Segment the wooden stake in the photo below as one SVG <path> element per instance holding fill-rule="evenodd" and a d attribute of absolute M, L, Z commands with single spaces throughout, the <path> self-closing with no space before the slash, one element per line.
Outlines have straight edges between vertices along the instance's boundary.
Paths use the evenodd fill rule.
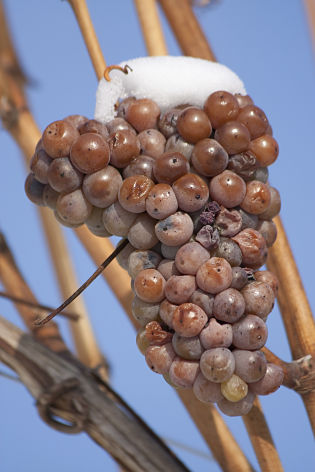
<path fill-rule="evenodd" d="M 160 56 L 167 55 L 167 48 L 158 14 L 156 0 L 134 0 L 140 24 L 145 41 L 146 46 L 148 55 L 153 56 Z"/>
<path fill-rule="evenodd" d="M 314 0 L 304 0 L 304 5 L 306 12 L 307 19 L 312 39 L 312 43 L 315 51 L 315 4 Z"/>

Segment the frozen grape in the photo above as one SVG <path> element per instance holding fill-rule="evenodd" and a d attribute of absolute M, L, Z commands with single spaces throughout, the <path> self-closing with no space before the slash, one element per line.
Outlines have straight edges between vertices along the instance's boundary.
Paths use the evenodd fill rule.
<path fill-rule="evenodd" d="M 124 130 L 118 130 L 110 135 L 108 142 L 110 150 L 110 163 L 114 166 L 118 168 L 124 168 L 131 162 L 133 158 L 137 157 L 140 153 L 140 142 L 138 138 L 131 130 L 126 129 Z"/>
<path fill-rule="evenodd" d="M 85 222 L 89 229 L 102 235 L 102 234 L 107 237 L 111 235 L 112 233 L 106 230 L 103 223 L 103 209 L 95 207 L 93 207 L 91 212 Z"/>
<path fill-rule="evenodd" d="M 44 187 L 42 195 L 44 205 L 54 210 L 56 209 L 57 201 L 59 194 L 60 193 L 56 192 L 53 188 L 51 188 L 49 184 L 48 184 L 44 186 Z"/>
<path fill-rule="evenodd" d="M 169 151 L 160 155 L 155 161 L 153 167 L 153 172 L 156 179 L 159 183 L 163 183 L 172 184 L 176 180 L 188 172 L 190 167 L 188 162 L 186 158 L 180 152 L 174 151 Z"/>
<path fill-rule="evenodd" d="M 64 118 L 64 121 L 68 122 L 73 126 L 76 128 L 78 128 L 87 121 L 88 121 L 88 118 L 82 115 L 76 114 L 72 115 L 70 115 Z"/>
<path fill-rule="evenodd" d="M 240 266 L 242 262 L 242 255 L 241 251 L 239 247 L 232 239 L 226 238 L 220 238 L 220 240 L 217 248 L 212 252 L 212 256 L 223 258 L 232 266 L 230 267 Z"/>
<path fill-rule="evenodd" d="M 250 180 L 254 177 L 258 164 L 255 155 L 251 151 L 247 150 L 248 151 L 231 156 L 228 163 L 228 169 L 236 173 L 246 181 Z"/>
<path fill-rule="evenodd" d="M 47 176 L 48 181 L 51 187 L 56 191 L 62 193 L 68 193 L 80 187 L 82 182 L 83 177 L 82 173 L 75 169 L 67 156 L 62 158 L 57 158 L 52 161 L 48 169 Z"/>
<path fill-rule="evenodd" d="M 198 306 L 203 309 L 203 310 L 209 317 L 212 315 L 213 307 L 214 296 L 199 289 L 198 289 L 193 292 L 193 293 L 190 298 L 190 302 Z"/>
<path fill-rule="evenodd" d="M 254 180 L 246 183 L 246 193 L 244 198 L 240 205 L 242 209 L 249 213 L 258 215 L 264 212 L 268 208 L 271 198 L 269 188 L 267 185 L 259 181 Z"/>
<path fill-rule="evenodd" d="M 206 138 L 211 135 L 212 129 L 211 124 L 208 117 L 204 111 L 196 107 L 191 106 L 184 109 L 177 119 L 177 129 L 183 139 L 190 143 L 195 143 L 204 138 Z"/>
<path fill-rule="evenodd" d="M 73 165 L 81 172 L 85 174 L 90 174 L 99 171 L 108 165 L 110 157 L 110 152 L 108 144 L 101 135 L 93 133 L 87 133 L 82 135 L 81 135 L 76 139 L 71 148 L 70 155 L 70 159 Z"/>
<path fill-rule="evenodd" d="M 142 154 L 142 155 L 132 159 L 129 165 L 123 169 L 123 175 L 124 179 L 132 176 L 139 175 L 144 175 L 152 180 L 156 180 L 153 174 L 153 168 L 154 160 L 152 157 L 148 156 Z"/>
<path fill-rule="evenodd" d="M 25 183 L 25 192 L 29 200 L 38 205 L 44 205 L 43 196 L 45 185 L 36 180 L 36 179 L 33 173 L 30 173 L 27 177 Z"/>
<path fill-rule="evenodd" d="M 163 259 L 160 263 L 158 267 L 158 269 L 166 280 L 168 280 L 171 276 L 176 275 L 180 275 L 180 273 L 176 267 L 175 262 L 174 260 L 168 259 Z"/>
<path fill-rule="evenodd" d="M 128 102 L 128 106 L 125 111 L 125 119 L 139 132 L 147 129 L 157 128 L 157 121 L 160 115 L 160 109 L 156 102 L 150 99 L 146 98 L 136 100 Z"/>
<path fill-rule="evenodd" d="M 200 266 L 210 258 L 209 252 L 202 246 L 197 242 L 192 242 L 184 244 L 177 252 L 175 259 L 176 268 L 183 274 L 190 275 L 195 275 Z"/>
<path fill-rule="evenodd" d="M 269 171 L 267 167 L 260 167 L 256 169 L 253 176 L 253 180 L 257 180 L 262 182 L 267 184 L 269 176 Z"/>
<path fill-rule="evenodd" d="M 193 223 L 190 217 L 187 213 L 177 212 L 172 215 L 158 222 L 155 226 L 155 233 L 158 239 L 163 243 L 168 246 L 177 246 L 181 245 L 185 243 L 189 240 L 193 233 Z"/>
<path fill-rule="evenodd" d="M 203 374 L 200 372 L 197 377 L 194 383 L 193 387 L 193 391 L 198 400 L 207 403 L 215 403 L 223 398 L 221 391 L 221 387 L 219 383 L 212 382 L 205 378 Z"/>
<path fill-rule="evenodd" d="M 77 127 L 80 134 L 93 133 L 100 134 L 105 140 L 107 139 L 109 135 L 107 127 L 105 124 L 93 119 L 89 120 L 87 120 L 83 123 Z"/>
<path fill-rule="evenodd" d="M 242 225 L 241 230 L 246 229 L 248 228 L 257 229 L 258 224 L 259 220 L 257 215 L 255 215 L 248 213 L 244 210 L 240 208 L 239 209 L 238 211 L 242 219 Z"/>
<path fill-rule="evenodd" d="M 269 187 L 270 195 L 270 202 L 266 210 L 258 216 L 262 219 L 270 220 L 276 216 L 280 212 L 281 206 L 281 202 L 280 195 L 277 189 L 273 187 Z"/>
<path fill-rule="evenodd" d="M 157 319 L 159 312 L 159 303 L 149 303 L 144 301 L 137 297 L 135 297 L 132 302 L 132 314 L 137 321 L 143 328 L 149 322 Z"/>
<path fill-rule="evenodd" d="M 209 380 L 216 383 L 221 383 L 226 381 L 233 375 L 235 367 L 235 361 L 233 355 L 229 349 L 225 348 L 214 348 L 206 351 L 202 355 L 200 361 L 200 368 L 203 375 Z"/>
<path fill-rule="evenodd" d="M 175 357 L 172 363 L 169 371 L 169 375 L 171 382 L 180 387 L 187 388 L 192 388 L 195 381 L 199 372 L 199 361 L 187 360 L 182 359 L 179 357 Z"/>
<path fill-rule="evenodd" d="M 136 342 L 139 349 L 142 354 L 144 355 L 150 344 L 149 341 L 146 336 L 146 331 L 142 326 L 138 331 L 136 338 Z"/>
<path fill-rule="evenodd" d="M 243 95 L 238 93 L 234 95 L 237 101 L 240 108 L 244 108 L 245 106 L 253 104 L 253 101 L 249 95 Z"/>
<path fill-rule="evenodd" d="M 126 114 L 128 108 L 131 103 L 135 102 L 136 98 L 132 96 L 131 96 L 121 100 L 117 107 L 117 116 L 123 118 L 125 118 Z"/>
<path fill-rule="evenodd" d="M 233 266 L 232 271 L 233 276 L 231 284 L 231 288 L 236 288 L 234 289 L 240 290 L 248 283 L 248 279 L 246 270 L 244 268 L 238 267 L 234 267 Z"/>
<path fill-rule="evenodd" d="M 266 116 L 264 112 L 258 107 L 254 105 L 248 105 L 241 109 L 237 119 L 246 126 L 250 133 L 251 139 L 255 139 L 264 134 L 269 124 Z"/>
<path fill-rule="evenodd" d="M 268 284 L 272 289 L 274 293 L 275 297 L 276 297 L 278 292 L 279 286 L 279 282 L 276 276 L 271 272 L 267 270 L 262 270 L 264 271 L 256 271 L 254 275 L 255 275 L 256 282 L 257 281 L 262 282 Z"/>
<path fill-rule="evenodd" d="M 147 213 L 151 216 L 156 219 L 162 219 L 166 218 L 176 212 L 178 208 L 178 203 L 174 191 L 170 185 L 164 183 L 160 183 L 152 187 L 148 194 L 146 199 L 145 206 Z"/>
<path fill-rule="evenodd" d="M 172 325 L 173 323 L 173 329 L 180 335 L 187 338 L 199 335 L 199 334 L 207 322 L 208 318 L 204 311 L 198 306 L 191 303 L 185 303 L 178 306 L 175 310 L 173 314 Z"/>
<path fill-rule="evenodd" d="M 161 274 L 157 270 L 153 269 L 145 269 L 138 273 L 135 279 L 135 291 L 137 296 L 142 300 L 149 303 L 154 303 L 162 301 L 164 298 L 165 283 L 166 284 L 165 280 Z"/>
<path fill-rule="evenodd" d="M 209 349 L 223 347 L 228 348 L 232 343 L 233 333 L 231 325 L 227 323 L 223 324 L 218 323 L 215 318 L 211 318 L 208 324 L 201 332 L 199 336 L 202 345 L 205 349 Z"/>
<path fill-rule="evenodd" d="M 161 256 L 155 252 L 151 250 L 139 250 L 131 253 L 129 257 L 128 272 L 131 278 L 135 279 L 139 272 L 145 269 L 153 269 L 157 268 L 161 260 Z"/>
<path fill-rule="evenodd" d="M 225 415 L 234 417 L 235 416 L 243 416 L 247 414 L 251 410 L 255 397 L 255 395 L 250 391 L 248 391 L 247 395 L 241 400 L 237 402 L 232 402 L 224 398 L 217 403 L 218 407 Z"/>
<path fill-rule="evenodd" d="M 203 247 L 210 251 L 218 247 L 219 241 L 220 243 L 220 237 L 219 232 L 217 228 L 214 229 L 213 226 L 209 225 L 204 225 L 198 232 L 195 238 L 196 241 L 200 243 Z"/>
<path fill-rule="evenodd" d="M 206 184 L 197 174 L 187 173 L 175 181 L 172 186 L 176 196 L 178 203 L 179 208 L 184 211 L 189 212 L 194 212 L 200 210 L 205 204 L 208 200 L 209 196 L 209 190 Z"/>
<path fill-rule="evenodd" d="M 277 141 L 271 136 L 266 134 L 255 139 L 251 141 L 249 148 L 255 155 L 260 165 L 264 167 L 272 164 L 277 159 L 279 152 L 279 147 Z"/>
<path fill-rule="evenodd" d="M 173 328 L 173 316 L 175 311 L 177 307 L 177 305 L 170 303 L 166 298 L 160 305 L 160 309 L 159 314 L 164 323 L 171 328 Z"/>
<path fill-rule="evenodd" d="M 239 121 L 230 121 L 216 129 L 214 137 L 223 147 L 229 154 L 236 154 L 247 150 L 249 146 L 250 142 L 250 134 L 246 126 Z"/>
<path fill-rule="evenodd" d="M 204 110 L 208 116 L 210 120 L 212 125 L 215 129 L 221 126 L 227 122 L 236 119 L 239 112 L 239 105 L 237 99 L 233 95 L 228 92 L 224 91 L 218 91 L 211 94 L 206 100 L 204 106 Z"/>
<path fill-rule="evenodd" d="M 230 286 L 232 279 L 232 269 L 229 263 L 225 259 L 216 257 L 212 257 L 212 258 L 205 262 L 198 270 L 196 276 L 196 280 L 198 287 L 207 292 L 214 294 L 216 294 Z"/>
<path fill-rule="evenodd" d="M 165 148 L 166 140 L 162 133 L 155 129 L 147 129 L 138 134 L 138 138 L 140 143 L 141 151 L 144 154 L 156 158 L 160 156 L 164 152 Z"/>
<path fill-rule="evenodd" d="M 181 114 L 182 110 L 178 108 L 173 108 L 169 110 L 168 110 L 161 116 L 160 117 L 158 123 L 158 127 L 162 134 L 167 138 L 171 136 L 176 133 L 176 127 L 178 116 Z"/>
<path fill-rule="evenodd" d="M 103 212 L 103 223 L 106 229 L 112 234 L 125 237 L 127 236 L 130 228 L 135 221 L 137 217 L 136 213 L 131 213 L 126 210 L 122 207 L 118 201 L 116 201 L 106 208 Z"/>
<path fill-rule="evenodd" d="M 169 259 L 175 259 L 177 252 L 181 246 L 182 245 L 176 246 L 169 246 L 165 244 L 161 244 L 161 252 L 164 258 Z"/>
<path fill-rule="evenodd" d="M 256 281 L 248 284 L 243 288 L 242 292 L 245 302 L 245 313 L 250 314 L 256 315 L 263 319 L 265 319 L 271 311 L 274 305 L 275 296 L 273 291 L 271 287 L 267 284 L 263 282 Z"/>
<path fill-rule="evenodd" d="M 257 231 L 249 228 L 242 230 L 242 231 L 232 238 L 239 246 L 241 250 L 242 254 L 243 263 L 244 265 L 255 269 L 261 267 L 264 263 L 266 259 L 267 254 L 267 250 L 266 243 L 262 235 Z"/>
<path fill-rule="evenodd" d="M 107 123 L 106 125 L 108 129 L 110 135 L 117 132 L 117 131 L 128 130 L 132 131 L 135 135 L 136 133 L 135 129 L 123 118 L 121 117 L 117 117 L 112 120 L 108 122 Z"/>
<path fill-rule="evenodd" d="M 216 217 L 215 221 L 218 228 L 221 236 L 226 237 L 230 237 L 234 236 L 241 230 L 242 226 L 242 218 L 240 214 L 237 210 L 229 210 L 223 207 L 221 207 L 220 211 Z"/>
<path fill-rule="evenodd" d="M 145 353 L 145 358 L 147 363 L 151 370 L 157 373 L 162 374 L 166 374 L 169 372 L 172 362 L 175 357 L 175 353 L 171 343 L 168 343 L 161 346 L 149 346 Z"/>
<path fill-rule="evenodd" d="M 124 270 L 128 271 L 129 261 L 129 256 L 135 249 L 129 242 L 119 253 L 116 257 L 116 259 L 118 263 Z M 121 244 L 123 240 L 122 240 L 118 243 L 117 247 L 119 247 Z"/>
<path fill-rule="evenodd" d="M 100 170 L 84 177 L 82 188 L 84 194 L 88 201 L 95 206 L 101 208 L 106 208 L 114 203 L 118 197 L 118 193 L 122 183 L 122 179 L 118 170 L 111 166 L 108 166 Z"/>
<path fill-rule="evenodd" d="M 43 133 L 42 138 L 42 144 L 47 154 L 52 158 L 65 157 L 69 156 L 70 149 L 75 140 L 80 136 L 78 130 L 68 121 L 64 120 L 60 120 L 52 123 L 47 126 Z"/>
<path fill-rule="evenodd" d="M 78 225 L 82 224 L 86 221 L 90 214 L 92 210 L 92 206 L 87 200 L 80 189 L 79 189 L 67 194 L 63 194 L 59 196 L 57 201 L 56 210 L 61 219 L 67 223 L 71 225 Z"/>
<path fill-rule="evenodd" d="M 227 208 L 231 208 L 236 206 L 240 204 L 243 200 L 245 196 L 246 190 L 246 186 L 244 180 L 236 174 L 228 170 L 226 170 L 220 174 L 216 176 L 211 180 L 209 188 L 211 198 L 220 204 Z"/>
<path fill-rule="evenodd" d="M 236 349 L 233 352 L 235 360 L 235 373 L 247 383 L 257 382 L 265 375 L 267 366 L 267 362 L 263 352 L 259 351 L 252 351 Z"/>
<path fill-rule="evenodd" d="M 47 184 L 48 182 L 48 177 L 47 175 L 49 167 L 52 161 L 51 157 L 43 150 L 45 149 L 39 149 L 33 156 L 30 162 L 30 169 L 34 174 L 36 180 L 43 184 Z"/>
<path fill-rule="evenodd" d="M 185 337 L 181 336 L 177 333 L 174 333 L 172 340 L 172 344 L 176 354 L 182 358 L 189 360 L 199 360 L 204 349 L 202 347 L 198 336 L 190 337 Z"/>
<path fill-rule="evenodd" d="M 197 171 L 201 174 L 205 176 L 212 177 L 219 174 L 225 170 L 228 164 L 228 155 L 224 148 L 214 139 L 205 138 L 196 143 L 193 150 L 191 160 L 193 165 Z"/>
<path fill-rule="evenodd" d="M 259 317 L 254 315 L 249 314 L 237 322 L 233 324 L 233 344 L 236 348 L 248 350 L 257 350 L 263 347 L 267 339 L 268 332 L 267 327 L 263 320 Z"/>
<path fill-rule="evenodd" d="M 221 292 L 215 296 L 213 308 L 213 313 L 216 319 L 229 323 L 233 323 L 241 318 L 245 311 L 245 301 L 242 294 L 237 290 L 233 288 L 229 288 Z"/>
<path fill-rule="evenodd" d="M 266 373 L 259 381 L 250 384 L 250 389 L 254 394 L 259 395 L 267 395 L 276 391 L 282 384 L 284 376 L 284 373 L 281 367 L 271 363 L 267 363 Z"/>
<path fill-rule="evenodd" d="M 276 241 L 277 235 L 277 229 L 275 224 L 273 221 L 265 220 L 260 220 L 258 225 L 257 227 L 257 231 L 261 233 L 264 238 L 266 242 L 267 247 L 271 247 L 274 243 Z"/>
<path fill-rule="evenodd" d="M 146 214 L 142 214 L 137 217 L 135 221 L 130 228 L 128 234 L 128 239 L 131 244 L 137 249 L 150 249 L 158 243 L 158 239 L 154 231 L 155 229 L 155 221 Z"/>
<path fill-rule="evenodd" d="M 167 151 L 178 152 L 182 154 L 186 159 L 186 161 L 190 161 L 192 153 L 192 152 L 194 148 L 193 144 L 189 143 L 183 139 L 180 135 L 176 134 L 175 134 L 168 139 L 166 143 L 165 150 Z"/>
<path fill-rule="evenodd" d="M 248 387 L 246 383 L 238 376 L 234 374 L 233 374 L 231 378 L 225 382 L 224 381 L 221 385 L 221 391 L 224 397 L 228 400 L 232 402 L 237 402 L 245 398 L 248 392 Z"/>
<path fill-rule="evenodd" d="M 124 209 L 133 213 L 141 213 L 145 211 L 146 199 L 151 189 L 154 185 L 153 181 L 147 177 L 142 175 L 136 175 L 127 178 L 123 182 L 120 188 L 118 196 L 119 202 Z"/>
<path fill-rule="evenodd" d="M 196 288 L 196 284 L 195 277 L 191 275 L 173 275 L 167 280 L 165 288 L 165 295 L 168 300 L 172 303 L 179 304 L 183 303 L 188 302 L 192 294 Z"/>

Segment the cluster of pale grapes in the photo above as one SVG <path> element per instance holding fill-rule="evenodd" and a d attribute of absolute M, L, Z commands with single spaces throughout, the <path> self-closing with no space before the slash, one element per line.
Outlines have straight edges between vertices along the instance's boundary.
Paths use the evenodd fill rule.
<path fill-rule="evenodd" d="M 130 274 L 135 295 L 132 307 L 133 315 L 141 327 L 137 337 L 137 343 L 149 366 L 175 388 L 191 388 L 199 401 L 216 403 L 221 411 L 230 416 L 244 415 L 249 412 L 256 394 L 265 395 L 275 391 L 283 381 L 282 368 L 267 362 L 262 350 L 267 338 L 266 320 L 273 307 L 277 289 L 277 280 L 270 271 L 258 270 L 266 262 L 267 250 L 276 240 L 276 227 L 272 220 L 280 210 L 279 192 L 268 183 L 268 167 L 278 157 L 278 146 L 264 112 L 247 96 L 219 91 L 208 96 L 202 109 L 186 103 L 161 114 L 159 106 L 150 99 L 127 98 L 117 105 L 117 117 L 105 124 L 76 115 L 52 123 L 45 130 L 33 156 L 25 187 L 30 201 L 52 208 L 58 221 L 73 228 L 85 223 L 93 234 L 103 237 L 115 235 L 127 238 L 129 242 L 118 257 L 120 263 Z"/>

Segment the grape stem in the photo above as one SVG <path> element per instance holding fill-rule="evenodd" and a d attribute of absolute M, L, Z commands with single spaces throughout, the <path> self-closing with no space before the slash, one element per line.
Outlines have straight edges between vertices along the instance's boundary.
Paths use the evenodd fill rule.
<path fill-rule="evenodd" d="M 72 302 L 93 282 L 104 270 L 117 256 L 126 246 L 129 240 L 125 239 L 122 242 L 110 255 L 82 285 L 68 298 L 57 308 L 48 315 L 41 316 L 36 319 L 34 323 L 35 326 L 43 326 L 51 320 L 63 310 Z"/>
<path fill-rule="evenodd" d="M 105 68 L 104 75 L 105 80 L 109 82 L 111 81 L 109 74 L 112 70 L 118 70 L 124 73 L 124 74 L 128 74 L 129 71 L 133 71 L 133 70 L 127 63 L 124 67 L 118 66 L 120 65 L 114 65 L 108 66 Z"/>

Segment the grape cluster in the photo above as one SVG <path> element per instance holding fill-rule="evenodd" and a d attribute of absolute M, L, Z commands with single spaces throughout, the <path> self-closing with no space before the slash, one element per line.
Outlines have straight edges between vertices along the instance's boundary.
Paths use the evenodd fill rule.
<path fill-rule="evenodd" d="M 265 113 L 248 97 L 219 90 L 208 97 L 202 109 L 186 103 L 161 114 L 158 104 L 149 99 L 126 98 L 117 105 L 117 117 L 105 124 L 76 115 L 52 123 L 46 128 L 31 160 L 31 171 L 25 183 L 26 194 L 34 203 L 52 208 L 58 221 L 73 228 L 85 223 L 93 234 L 103 237 L 115 235 L 129 238 L 129 244 L 119 253 L 119 262 L 130 274 L 135 295 L 131 311 L 141 327 L 137 336 L 137 343 L 149 366 L 175 388 L 191 388 L 201 402 L 215 402 L 223 413 L 231 416 L 244 415 L 250 410 L 256 394 L 265 395 L 277 389 L 282 383 L 283 373 L 279 367 L 267 362 L 262 350 L 267 338 L 266 320 L 273 307 L 277 291 L 277 279 L 270 271 L 259 270 L 266 261 L 267 250 L 276 240 L 276 227 L 272 220 L 280 210 L 279 192 L 268 183 L 268 168 L 278 157 L 278 146 Z"/>

